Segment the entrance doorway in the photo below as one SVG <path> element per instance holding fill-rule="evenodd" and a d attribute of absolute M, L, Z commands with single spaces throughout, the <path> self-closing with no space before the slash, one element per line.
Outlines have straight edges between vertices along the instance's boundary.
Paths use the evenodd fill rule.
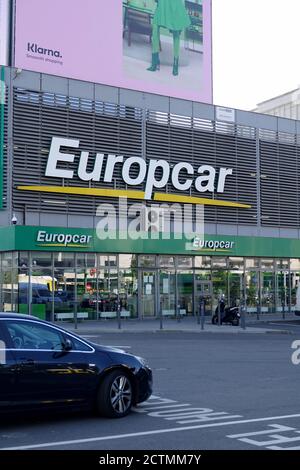
<path fill-rule="evenodd" d="M 212 315 L 212 285 L 211 276 L 209 272 L 202 272 L 198 274 L 195 274 L 194 287 L 194 315 L 199 314 L 200 310 L 200 302 L 204 297 L 205 303 L 205 315 Z"/>
<path fill-rule="evenodd" d="M 139 287 L 140 285 L 139 293 L 140 291 L 139 300 L 139 311 L 142 318 L 147 317 L 153 317 L 157 316 L 157 279 L 156 281 L 157 274 L 155 270 L 140 270 L 139 275 Z"/>

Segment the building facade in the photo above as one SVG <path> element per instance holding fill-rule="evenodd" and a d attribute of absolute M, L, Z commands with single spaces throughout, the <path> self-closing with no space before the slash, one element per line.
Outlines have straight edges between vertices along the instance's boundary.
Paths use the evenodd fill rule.
<path fill-rule="evenodd" d="M 299 120 L 300 118 L 300 86 L 298 88 L 278 96 L 272 98 L 262 102 L 257 105 L 255 112 L 261 113 L 268 114 L 279 117 L 286 117 L 284 118 Z"/>
<path fill-rule="evenodd" d="M 121 318 L 171 317 L 197 315 L 201 298 L 206 297 L 206 315 L 213 313 L 221 294 L 229 304 L 244 302 L 250 315 L 294 311 L 300 274 L 300 165 L 300 125 L 297 121 L 230 109 L 229 115 L 215 106 L 3 67 L 2 78 L 5 83 L 1 104 L 1 174 L 2 208 L 0 212 L 0 241 L 1 261 L 0 302 L 2 310 L 33 314 L 46 319 L 88 318 L 92 319 L 115 318 L 119 310 Z M 169 214 L 167 227 L 150 218 L 162 210 Z M 145 206 L 153 212 L 146 224 L 145 217 Z M 137 207 L 142 207 L 143 217 L 137 220 Z M 135 237 L 128 232 L 129 225 L 135 226 Z"/>

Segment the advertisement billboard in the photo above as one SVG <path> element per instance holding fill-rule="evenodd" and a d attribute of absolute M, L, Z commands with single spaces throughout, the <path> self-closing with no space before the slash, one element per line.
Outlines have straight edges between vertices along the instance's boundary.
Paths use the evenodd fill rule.
<path fill-rule="evenodd" d="M 16 0 L 15 67 L 65 77 L 152 93 L 208 103 L 212 103 L 211 29 L 211 0 L 75 0 Z"/>
<path fill-rule="evenodd" d="M 10 0 L 0 0 L 0 65 L 9 65 L 9 47 L 10 25 Z"/>

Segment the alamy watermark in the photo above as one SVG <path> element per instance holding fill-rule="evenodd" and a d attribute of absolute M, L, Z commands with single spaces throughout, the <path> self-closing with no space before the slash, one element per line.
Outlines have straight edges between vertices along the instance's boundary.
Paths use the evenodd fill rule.
<path fill-rule="evenodd" d="M 156 240 L 160 239 L 167 240 L 173 239 L 178 240 L 193 240 L 196 236 L 200 237 L 204 235 L 204 205 L 181 204 L 177 203 L 169 204 L 147 204 L 143 202 L 128 204 L 127 198 L 119 198 L 117 206 L 109 203 L 101 204 L 97 207 L 96 215 L 98 219 L 96 229 L 97 237 L 102 240 L 124 240 L 128 239 L 135 240 Z"/>
<path fill-rule="evenodd" d="M 300 340 L 296 340 L 292 342 L 291 348 L 295 350 L 292 354 L 291 359 L 292 363 L 295 365 L 299 365 L 300 363 Z"/>

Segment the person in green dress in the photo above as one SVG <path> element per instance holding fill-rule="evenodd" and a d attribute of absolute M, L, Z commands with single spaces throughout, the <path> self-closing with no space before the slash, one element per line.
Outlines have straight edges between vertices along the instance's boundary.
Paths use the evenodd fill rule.
<path fill-rule="evenodd" d="M 157 2 L 157 6 L 152 23 L 152 60 L 151 65 L 147 70 L 153 72 L 160 69 L 160 64 L 159 54 L 160 46 L 160 28 L 162 27 L 168 29 L 173 35 L 173 53 L 174 57 L 173 66 L 173 75 L 178 76 L 180 45 L 180 38 L 182 31 L 190 25 L 191 21 L 187 13 L 183 0 L 154 0 Z"/>

